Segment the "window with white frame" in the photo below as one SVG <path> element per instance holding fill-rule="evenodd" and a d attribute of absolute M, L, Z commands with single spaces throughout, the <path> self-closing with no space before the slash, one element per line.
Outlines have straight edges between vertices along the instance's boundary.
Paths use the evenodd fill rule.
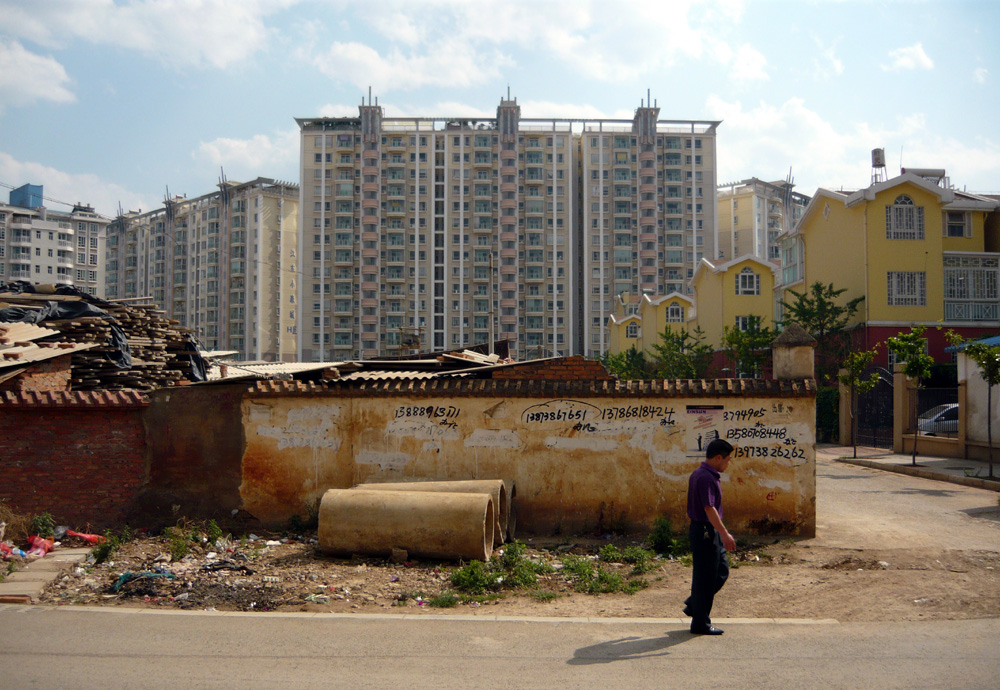
<path fill-rule="evenodd" d="M 758 317 L 752 316 L 736 316 L 735 321 L 736 328 L 740 331 L 745 332 L 751 330 L 756 322 L 759 320 Z"/>
<path fill-rule="evenodd" d="M 888 306 L 926 306 L 926 272 L 899 272 L 889 271 L 887 275 L 888 290 L 887 288 Z"/>
<path fill-rule="evenodd" d="M 966 212 L 956 211 L 945 211 L 944 216 L 945 237 L 972 237 L 971 219 L 970 214 Z"/>
<path fill-rule="evenodd" d="M 736 295 L 760 295 L 760 276 L 749 267 L 745 267 L 736 277 Z"/>
<path fill-rule="evenodd" d="M 684 321 L 684 308 L 678 304 L 672 304 L 667 307 L 666 314 L 666 322 L 679 323 Z"/>
<path fill-rule="evenodd" d="M 638 338 L 640 333 L 639 324 L 632 322 L 627 325 L 626 330 L 626 336 L 629 338 Z"/>
<path fill-rule="evenodd" d="M 920 240 L 924 239 L 924 208 L 916 206 L 909 195 L 901 195 L 895 198 L 893 205 L 885 207 L 886 229 L 886 239 L 913 239 Z"/>

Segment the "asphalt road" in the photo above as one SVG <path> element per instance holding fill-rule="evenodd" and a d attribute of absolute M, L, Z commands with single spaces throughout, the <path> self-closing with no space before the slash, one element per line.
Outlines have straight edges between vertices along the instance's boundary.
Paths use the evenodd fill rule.
<path fill-rule="evenodd" d="M 730 622 L 724 637 L 694 637 L 680 621 L 602 622 L 460 620 L 454 617 L 333 616 L 187 613 L 7 606 L 0 609 L 0 685 L 9 688 L 397 688 L 675 688 L 995 688 L 1000 667 L 997 657 L 999 620 L 879 624 L 768 624 Z"/>

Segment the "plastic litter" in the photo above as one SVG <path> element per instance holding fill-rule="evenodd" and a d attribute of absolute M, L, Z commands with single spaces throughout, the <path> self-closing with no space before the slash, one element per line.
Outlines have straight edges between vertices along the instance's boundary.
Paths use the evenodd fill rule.
<path fill-rule="evenodd" d="M 96 544 L 105 541 L 105 537 L 96 534 L 80 533 L 66 528 L 65 535 L 67 536 L 79 538 L 92 544 Z"/>
<path fill-rule="evenodd" d="M 143 579 L 164 578 L 175 580 L 174 574 L 162 569 L 158 569 L 155 571 L 146 571 L 137 573 L 129 572 L 122 573 L 114 585 L 112 585 L 112 591 L 117 593 L 127 583 Z"/>
<path fill-rule="evenodd" d="M 320 603 L 324 604 L 329 603 L 330 597 L 326 595 L 315 594 L 311 594 L 304 597 L 305 600 L 311 602 L 316 603 Z"/>
<path fill-rule="evenodd" d="M 47 539 L 37 536 L 29 536 L 28 540 L 30 547 L 27 553 L 28 556 L 44 556 L 53 549 L 54 539 L 49 538 Z"/>

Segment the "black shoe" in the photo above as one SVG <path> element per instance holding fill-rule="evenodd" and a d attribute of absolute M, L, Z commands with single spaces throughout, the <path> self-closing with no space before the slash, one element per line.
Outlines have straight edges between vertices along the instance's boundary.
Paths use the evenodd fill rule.
<path fill-rule="evenodd" d="M 710 625 L 703 628 L 696 628 L 692 627 L 690 631 L 691 634 L 700 635 L 721 635 L 725 632 L 721 629 Z"/>

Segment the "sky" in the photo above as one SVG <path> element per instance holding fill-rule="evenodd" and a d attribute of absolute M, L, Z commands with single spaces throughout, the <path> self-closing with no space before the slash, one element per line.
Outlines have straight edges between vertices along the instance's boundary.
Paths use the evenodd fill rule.
<path fill-rule="evenodd" d="M 858 189 L 871 182 L 871 148 L 885 148 L 889 177 L 904 167 L 945 168 L 954 186 L 974 192 L 1000 192 L 1000 1 L 920 1 L 602 0 L 366 0 L 0 0 L 0 200 L 23 183 L 42 184 L 50 209 L 69 210 L 59 203 L 89 202 L 101 214 L 160 208 L 167 192 L 195 197 L 214 191 L 223 171 L 228 180 L 245 181 L 259 176 L 298 182 L 299 135 L 294 117 L 353 116 L 370 86 L 388 116 L 493 116 L 508 87 L 527 117 L 631 117 L 649 89 L 664 119 L 722 120 L 718 133 L 719 183 L 754 177 L 775 181 L 792 175 L 798 192 L 813 195 L 818 187 Z"/>

